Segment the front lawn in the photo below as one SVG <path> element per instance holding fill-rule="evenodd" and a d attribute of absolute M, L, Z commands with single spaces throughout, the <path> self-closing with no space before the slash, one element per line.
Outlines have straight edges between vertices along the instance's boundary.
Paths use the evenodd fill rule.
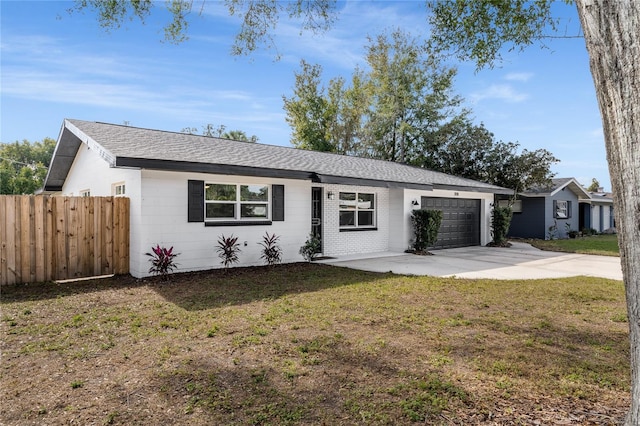
<path fill-rule="evenodd" d="M 597 255 L 614 256 L 619 256 L 619 249 L 616 235 L 597 235 L 595 236 L 586 236 L 573 239 L 541 240 L 527 240 L 527 242 L 540 249 L 545 250 Z"/>
<path fill-rule="evenodd" d="M 619 281 L 582 277 L 552 280 L 518 281 L 468 280 L 376 274 L 316 264 L 294 264 L 268 268 L 251 268 L 176 275 L 167 284 L 155 279 L 140 281 L 126 277 L 75 283 L 11 286 L 2 289 L 0 419 L 6 425 L 75 424 L 251 425 L 516 424 L 617 424 L 629 407 L 629 343 L 623 284 Z"/>

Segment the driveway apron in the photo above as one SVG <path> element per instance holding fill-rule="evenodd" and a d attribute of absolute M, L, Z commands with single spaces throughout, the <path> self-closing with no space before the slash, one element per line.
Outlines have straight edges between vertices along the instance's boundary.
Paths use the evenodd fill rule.
<path fill-rule="evenodd" d="M 544 251 L 537 249 L 526 243 L 515 242 L 510 248 L 483 247 L 479 246 L 437 250 L 432 251 L 433 255 L 422 256 L 410 254 L 389 252 L 348 256 L 319 261 L 327 264 L 375 272 L 390 272 L 409 275 L 425 275 L 443 277 L 503 279 L 530 279 L 557 278 L 577 276 L 591 276 L 618 280 L 622 280 L 622 271 L 619 257 L 602 256 Z"/>

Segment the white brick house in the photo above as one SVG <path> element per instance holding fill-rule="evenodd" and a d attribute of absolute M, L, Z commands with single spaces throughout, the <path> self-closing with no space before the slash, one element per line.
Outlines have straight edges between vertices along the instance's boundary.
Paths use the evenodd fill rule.
<path fill-rule="evenodd" d="M 130 198 L 130 273 L 137 277 L 148 276 L 148 258 L 144 255 L 153 245 L 172 246 L 181 254 L 177 259 L 181 272 L 221 267 L 214 248 L 219 235 L 236 235 L 241 243 L 240 265 L 261 265 L 259 242 L 266 233 L 279 235 L 285 263 L 300 261 L 299 249 L 313 230 L 321 239 L 323 256 L 331 256 L 388 251 L 402 252 L 409 246 L 412 235 L 410 212 L 421 206 L 442 209 L 445 216 L 437 245 L 443 247 L 487 244 L 490 240 L 490 216 L 494 195 L 511 193 L 508 189 L 410 166 L 383 161 L 216 138 L 76 120 L 64 120 L 45 184 L 45 192 L 63 195 L 122 195 Z"/>

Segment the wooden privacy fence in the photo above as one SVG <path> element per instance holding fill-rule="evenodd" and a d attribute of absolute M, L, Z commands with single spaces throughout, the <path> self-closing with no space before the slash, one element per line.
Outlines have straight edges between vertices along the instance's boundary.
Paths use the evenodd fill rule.
<path fill-rule="evenodd" d="M 0 200 L 0 285 L 67 279 L 113 274 L 124 274 L 129 272 L 129 199 L 122 197 L 53 197 L 41 195 L 29 196 L 1 195 Z"/>

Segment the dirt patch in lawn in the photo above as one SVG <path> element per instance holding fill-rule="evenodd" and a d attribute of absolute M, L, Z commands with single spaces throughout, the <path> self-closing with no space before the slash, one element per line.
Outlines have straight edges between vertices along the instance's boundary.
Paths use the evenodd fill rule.
<path fill-rule="evenodd" d="M 0 423 L 9 425 L 74 424 L 292 424 L 573 424 L 577 425 L 618 424 L 629 407 L 628 339 L 623 287 L 619 281 L 580 277 L 557 280 L 517 281 L 466 280 L 377 274 L 322 265 L 301 263 L 274 267 L 244 268 L 172 275 L 170 281 L 124 277 L 64 284 L 50 283 L 2 287 L 2 343 Z"/>

